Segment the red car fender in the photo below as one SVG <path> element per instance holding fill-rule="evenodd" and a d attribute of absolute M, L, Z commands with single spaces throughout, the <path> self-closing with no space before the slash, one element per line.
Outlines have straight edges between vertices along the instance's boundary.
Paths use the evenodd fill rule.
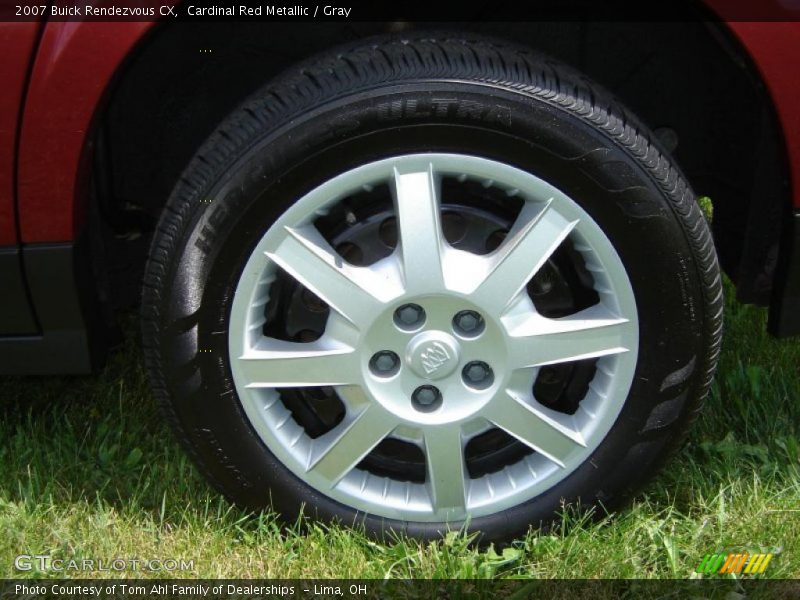
<path fill-rule="evenodd" d="M 133 48 L 157 22 L 50 22 L 45 27 L 32 71 L 23 118 L 19 151 L 17 196 L 21 237 L 25 243 L 72 241 L 82 226 L 87 193 L 88 163 L 91 153 L 89 132 L 113 77 Z"/>
<path fill-rule="evenodd" d="M 31 60 L 34 52 L 38 33 L 41 25 L 35 22 L 12 23 L 3 21 L 0 25 L 0 53 L 4 57 L 0 62 L 0 80 L 3 84 L 3 88 L 0 92 L 0 247 L 17 245 L 16 214 L 14 206 L 14 173 L 16 165 L 15 158 L 19 116 Z"/>
<path fill-rule="evenodd" d="M 800 209 L 800 189 L 797 179 L 800 175 L 800 75 L 800 22 L 796 21 L 781 22 L 732 22 L 728 25 L 745 47 L 759 70 L 763 81 L 766 85 L 776 109 L 784 136 L 789 160 L 790 180 L 792 187 L 792 202 L 795 209 Z"/>

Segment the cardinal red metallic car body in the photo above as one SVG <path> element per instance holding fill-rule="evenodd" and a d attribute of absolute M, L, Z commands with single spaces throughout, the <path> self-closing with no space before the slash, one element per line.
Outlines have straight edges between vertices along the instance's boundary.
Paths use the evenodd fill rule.
<path fill-rule="evenodd" d="M 91 261 L 78 243 L 87 225 L 94 126 L 118 80 L 125 75 L 125 64 L 147 42 L 148 33 L 158 26 L 158 22 L 121 22 L 56 21 L 0 23 L 0 81 L 4 82 L 0 89 L 0 265 L 4 281 L 4 317 L 0 317 L 0 372 L 80 372 L 89 370 L 103 349 L 96 350 L 91 316 L 96 300 L 92 285 Z M 770 98 L 782 137 L 790 190 L 785 206 L 786 220 L 773 289 L 772 332 L 786 335 L 800 331 L 799 320 L 788 307 L 799 299 L 798 216 L 800 212 L 800 66 L 800 21 L 754 22 L 734 21 L 718 24 L 740 43 L 743 59 L 751 62 Z M 725 20 L 727 5 L 721 0 L 708 3 Z M 49 299 L 57 288 L 63 304 L 55 308 Z M 50 359 L 27 362 L 33 353 Z"/>
<path fill-rule="evenodd" d="M 92 151 L 87 142 L 93 119 L 114 76 L 136 44 L 155 22 L 122 22 L 102 23 L 80 22 L 56 22 L 45 26 L 33 65 L 25 105 L 20 136 L 17 186 L 20 230 L 23 242 L 51 242 L 73 240 L 82 226 L 85 213 L 87 153 Z"/>

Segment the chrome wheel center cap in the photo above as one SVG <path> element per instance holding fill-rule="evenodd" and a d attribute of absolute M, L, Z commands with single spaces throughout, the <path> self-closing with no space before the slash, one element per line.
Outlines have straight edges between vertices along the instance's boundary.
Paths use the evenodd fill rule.
<path fill-rule="evenodd" d="M 430 380 L 436 380 L 441 379 L 451 374 L 459 364 L 459 344 L 454 337 L 442 331 L 427 331 L 416 335 L 408 345 L 406 359 L 411 368 L 419 377 Z"/>

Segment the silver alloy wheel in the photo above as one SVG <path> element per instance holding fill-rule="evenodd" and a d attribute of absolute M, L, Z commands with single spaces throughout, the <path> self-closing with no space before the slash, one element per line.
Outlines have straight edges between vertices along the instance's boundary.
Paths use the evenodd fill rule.
<path fill-rule="evenodd" d="M 534 175 L 494 160 L 458 154 L 411 154 L 373 162 L 340 174 L 304 195 L 271 226 L 253 250 L 237 285 L 229 322 L 229 352 L 236 391 L 254 429 L 272 453 L 306 484 L 349 507 L 376 515 L 409 521 L 450 522 L 492 514 L 525 502 L 555 485 L 588 459 L 614 423 L 628 395 L 638 356 L 638 319 L 633 291 L 621 259 L 597 223 L 571 198 Z M 393 192 L 398 232 L 397 251 L 373 264 L 361 267 L 345 262 L 312 223 L 346 196 L 388 182 Z M 439 204 L 442 177 L 473 180 L 525 202 L 504 243 L 484 256 L 452 248 L 443 237 Z M 539 313 L 525 290 L 526 284 L 567 237 L 591 274 L 599 303 L 566 317 L 548 318 Z M 264 310 L 279 267 L 323 300 L 331 309 L 323 335 L 316 342 L 300 343 L 268 338 L 263 334 Z M 595 374 L 574 415 L 558 412 L 538 403 L 531 392 L 539 367 L 597 357 Z M 344 419 L 329 432 L 312 439 L 280 399 L 280 388 L 332 386 L 346 408 Z M 468 441 L 492 427 L 498 427 L 535 451 L 515 463 L 477 478 L 469 477 L 463 452 Z M 394 480 L 357 468 L 362 459 L 388 436 L 417 444 L 425 455 L 426 483 Z M 407 326 L 395 313 L 407 304 L 422 308 L 425 316 Z M 466 326 L 482 320 L 476 334 L 458 326 L 458 314 Z"/>

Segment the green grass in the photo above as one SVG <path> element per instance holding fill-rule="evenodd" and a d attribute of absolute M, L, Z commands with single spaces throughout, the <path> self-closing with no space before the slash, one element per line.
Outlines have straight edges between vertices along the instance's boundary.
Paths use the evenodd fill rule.
<path fill-rule="evenodd" d="M 439 543 L 421 544 L 406 540 L 382 546 L 351 530 L 313 526 L 282 531 L 273 515 L 245 515 L 208 488 L 161 422 L 146 384 L 137 347 L 131 341 L 98 376 L 76 378 L 0 378 L 0 577 L 43 576 L 38 572 L 17 573 L 12 563 L 17 554 L 48 554 L 58 558 L 181 558 L 194 561 L 194 571 L 182 573 L 186 577 L 458 577 L 477 578 L 498 576 L 607 578 L 618 577 L 669 578 L 691 576 L 703 554 L 732 547 L 761 548 L 778 552 L 765 577 L 800 577 L 800 511 L 800 435 L 800 342 L 779 342 L 765 336 L 765 311 L 728 302 L 725 343 L 718 376 L 702 417 L 694 427 L 689 443 L 629 508 L 595 523 L 574 511 L 565 515 L 562 526 L 546 535 L 532 532 L 502 551 L 476 548 L 456 534 Z"/>

